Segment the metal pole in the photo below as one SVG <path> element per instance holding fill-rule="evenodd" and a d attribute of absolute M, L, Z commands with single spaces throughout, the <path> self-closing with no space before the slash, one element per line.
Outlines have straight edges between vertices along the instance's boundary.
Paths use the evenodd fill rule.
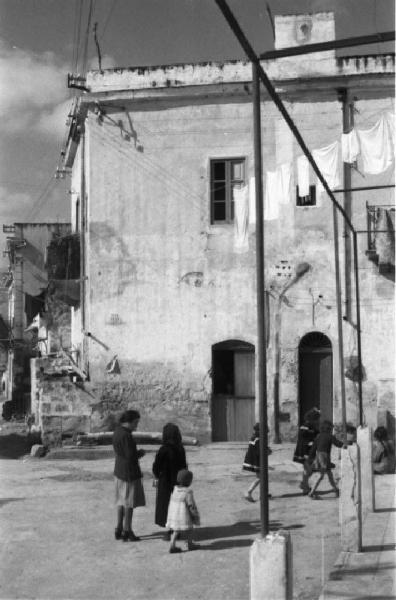
<path fill-rule="evenodd" d="M 319 52 L 341 48 L 363 45 L 368 45 L 376 43 L 395 41 L 395 31 L 388 31 L 369 35 L 348 38 L 299 46 L 288 47 L 276 50 L 268 51 L 261 54 L 259 58 L 263 60 L 267 60 Z"/>
<path fill-rule="evenodd" d="M 267 454 L 268 440 L 267 413 L 267 387 L 266 364 L 266 334 L 265 311 L 264 254 L 264 225 L 262 171 L 261 130 L 260 83 L 257 70 L 257 66 L 253 63 L 252 68 L 253 94 L 253 114 L 254 148 L 255 192 L 256 220 L 256 268 L 257 322 L 257 347 L 256 351 L 257 359 L 259 415 L 260 431 L 260 500 L 261 534 L 263 538 L 269 533 L 268 478 L 268 458 Z"/>
<path fill-rule="evenodd" d="M 339 240 L 338 217 L 336 208 L 333 204 L 333 221 L 334 243 L 335 272 L 336 292 L 337 316 L 338 340 L 339 375 L 340 379 L 341 397 L 341 406 L 342 428 L 343 440 L 345 444 L 347 440 L 346 423 L 346 404 L 345 385 L 344 362 L 343 337 L 343 327 L 341 293 L 341 283 L 339 259 Z"/>
<path fill-rule="evenodd" d="M 352 322 L 352 305 L 351 269 L 352 257 L 351 237 L 352 232 L 345 221 L 344 226 L 344 266 L 345 288 L 346 315 L 348 322 Z M 338 90 L 338 97 L 342 105 L 343 133 L 348 133 L 353 124 L 351 120 L 350 111 L 350 105 L 349 92 L 345 87 Z M 343 167 L 344 186 L 345 190 L 344 195 L 344 210 L 351 221 L 351 193 L 347 190 L 351 188 L 351 164 L 344 162 Z"/>
<path fill-rule="evenodd" d="M 358 364 L 358 391 L 359 413 L 359 423 L 362 427 L 364 423 L 363 408 L 362 383 L 363 370 L 362 372 L 361 332 L 360 311 L 360 296 L 358 270 L 358 258 L 357 235 L 356 231 L 353 231 L 353 241 L 354 263 L 355 286 L 356 304 L 356 318 L 357 340 Z"/>

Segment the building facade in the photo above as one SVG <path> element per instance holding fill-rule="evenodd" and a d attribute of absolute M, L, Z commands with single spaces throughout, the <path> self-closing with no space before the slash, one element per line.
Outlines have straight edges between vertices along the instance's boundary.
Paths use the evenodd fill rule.
<path fill-rule="evenodd" d="M 9 260 L 9 269 L 3 280 L 8 297 L 8 312 L 6 320 L 9 330 L 7 347 L 8 355 L 7 367 L 3 374 L 4 401 L 3 415 L 6 419 L 14 415 L 21 416 L 31 411 L 31 388 L 30 359 L 41 354 L 49 354 L 58 349 L 62 342 L 58 338 L 56 325 L 49 321 L 48 304 L 48 288 L 49 280 L 47 268 L 47 250 L 53 240 L 63 237 L 70 232 L 70 223 L 18 223 L 3 227 L 4 231 L 10 234 L 7 238 L 7 247 L 5 251 Z M 70 325 L 69 334 L 62 340 L 66 347 L 70 347 Z M 67 308 L 67 320 L 71 319 Z"/>
<path fill-rule="evenodd" d="M 246 440 L 257 417 L 255 350 L 257 339 L 256 302 L 252 72 L 250 62 L 233 62 L 90 71 L 71 126 L 65 166 L 71 169 L 72 228 L 81 238 L 81 304 L 72 311 L 72 347 L 92 386 L 92 427 L 101 428 L 128 405 L 141 411 L 141 428 L 160 429 L 166 421 L 177 421 L 183 432 L 207 440 Z M 347 420 L 358 422 L 356 307 L 351 238 L 339 213 L 336 218 L 343 324 L 343 343 L 341 349 L 338 329 L 333 206 L 310 172 L 304 194 L 298 189 L 301 151 L 279 112 L 263 90 L 261 103 L 264 186 L 267 191 L 265 209 L 265 237 L 268 401 L 271 432 L 278 429 L 282 440 L 294 440 L 300 419 L 311 406 L 320 406 L 323 416 L 341 422 L 341 378 L 345 378 Z M 393 297 L 394 281 L 393 188 L 380 187 L 394 183 L 394 161 L 374 175 L 364 171 L 360 154 L 350 167 L 338 157 L 338 190 L 363 187 L 372 189 L 336 193 L 358 233 L 364 419 L 375 426 L 379 408 L 394 413 Z M 340 140 L 345 132 L 345 113 L 349 113 L 349 125 L 365 130 L 394 113 L 394 55 L 337 58 L 333 51 L 262 62 L 310 150 L 322 150 Z M 275 17 L 277 47 L 335 39 L 332 13 Z M 275 202 L 268 190 L 272 174 L 282 165 L 290 164 L 291 176 L 287 195 Z M 379 216 L 385 223 L 379 230 Z"/>

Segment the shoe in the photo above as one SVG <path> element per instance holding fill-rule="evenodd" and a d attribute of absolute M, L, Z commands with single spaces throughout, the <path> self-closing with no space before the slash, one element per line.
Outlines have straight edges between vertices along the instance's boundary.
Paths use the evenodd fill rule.
<path fill-rule="evenodd" d="M 169 553 L 178 553 L 182 552 L 181 548 L 177 547 L 173 547 L 172 549 L 172 547 L 169 549 Z"/>
<path fill-rule="evenodd" d="M 308 495 L 311 489 L 310 487 L 305 485 L 302 483 L 300 483 L 299 486 L 303 493 L 303 495 Z"/>
<path fill-rule="evenodd" d="M 164 534 L 163 539 L 164 541 L 168 541 L 168 543 L 171 539 L 172 532 L 171 531 L 168 531 Z"/>
<path fill-rule="evenodd" d="M 337 498 L 339 498 L 340 494 L 340 490 L 339 489 L 335 489 L 337 490 L 334 490 L 335 496 Z"/>
<path fill-rule="evenodd" d="M 122 529 L 117 527 L 114 532 L 115 538 L 117 540 L 123 539 L 122 538 Z"/>
<path fill-rule="evenodd" d="M 193 542 L 191 542 L 191 543 L 187 545 L 187 550 L 190 551 L 196 550 L 200 548 L 200 545 Z"/>
<path fill-rule="evenodd" d="M 133 541 L 131 542 L 139 541 L 142 539 L 133 533 L 133 531 L 123 531 L 122 534 L 122 538 L 124 542 Z"/>
<path fill-rule="evenodd" d="M 254 503 L 255 501 L 251 495 L 249 494 L 245 494 L 244 497 L 247 501 Z"/>
<path fill-rule="evenodd" d="M 320 496 L 318 496 L 315 492 L 314 494 L 310 493 L 309 492 L 308 497 L 311 498 L 313 500 L 319 500 L 321 499 Z"/>

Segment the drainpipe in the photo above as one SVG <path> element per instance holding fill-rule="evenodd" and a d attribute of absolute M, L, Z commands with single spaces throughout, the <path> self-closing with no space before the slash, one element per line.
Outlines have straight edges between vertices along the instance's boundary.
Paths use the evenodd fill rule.
<path fill-rule="evenodd" d="M 277 308 L 275 316 L 275 337 L 274 341 L 275 349 L 275 363 L 274 386 L 274 443 L 278 444 L 281 443 L 279 423 L 280 407 L 280 373 L 281 351 L 280 343 L 281 325 L 281 315 L 282 303 L 286 292 L 306 274 L 311 267 L 309 263 L 299 263 L 296 268 L 296 272 L 293 278 L 283 289 L 279 295 L 277 303 Z"/>

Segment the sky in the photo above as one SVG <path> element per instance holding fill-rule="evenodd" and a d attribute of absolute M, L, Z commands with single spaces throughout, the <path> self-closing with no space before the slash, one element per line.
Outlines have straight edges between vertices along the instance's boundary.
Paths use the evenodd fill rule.
<path fill-rule="evenodd" d="M 0 141 L 0 270 L 7 270 L 7 261 L 2 255 L 6 240 L 1 226 L 18 222 L 69 221 L 70 204 L 70 178 L 58 179 L 54 177 L 67 131 L 66 122 L 74 92 L 67 89 L 67 74 L 82 72 L 84 61 L 88 69 L 98 69 L 98 64 L 92 27 L 87 31 L 87 22 L 90 0 L 0 0 L 0 112 L 2 127 Z M 92 24 L 96 22 L 103 68 L 154 65 L 245 58 L 214 0 L 92 0 L 93 9 Z M 394 0 L 229 0 L 229 5 L 258 54 L 274 47 L 272 31 L 266 5 L 270 7 L 272 15 L 316 12 L 333 10 L 335 14 L 337 39 L 394 30 Z M 370 54 L 393 51 L 393 44 L 377 44 L 360 48 L 343 49 L 342 54 Z"/>

